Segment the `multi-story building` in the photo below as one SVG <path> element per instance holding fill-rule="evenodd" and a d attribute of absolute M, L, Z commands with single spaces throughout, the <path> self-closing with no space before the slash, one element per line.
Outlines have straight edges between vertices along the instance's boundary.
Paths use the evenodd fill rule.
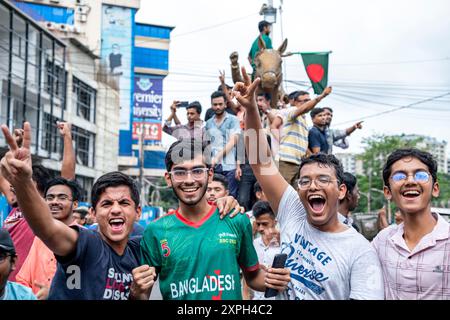
<path fill-rule="evenodd" d="M 353 153 L 337 153 L 335 154 L 334 154 L 341 162 L 343 166 L 345 172 L 349 172 L 355 175 L 362 175 L 363 173 L 363 165 L 362 160 L 358 159 L 357 160 L 357 155 Z"/>
<path fill-rule="evenodd" d="M 5 8 L 5 17 L 9 17 L 8 10 L 12 10 L 31 22 L 23 24 L 21 40 L 11 42 L 10 48 L 15 53 L 11 55 L 11 70 L 5 70 L 5 78 L 12 74 L 11 85 L 2 86 L 6 100 L 4 113 L 2 104 L 2 115 L 13 128 L 23 120 L 18 114 L 27 115 L 27 120 L 34 120 L 34 126 L 39 133 L 37 150 L 44 148 L 55 150 L 42 155 L 44 165 L 57 171 L 60 164 L 60 141 L 56 140 L 57 131 L 53 121 L 61 119 L 73 122 L 77 156 L 77 176 L 88 190 L 95 177 L 106 171 L 119 169 L 131 175 L 160 176 L 164 171 L 164 150 L 161 146 L 162 96 L 163 80 L 168 73 L 168 57 L 171 27 L 135 22 L 135 15 L 140 6 L 140 0 L 25 0 L 20 1 L 3 1 Z M 33 68 L 36 64 L 26 63 L 18 64 L 16 60 L 25 54 L 25 44 L 35 45 L 32 41 L 38 41 L 42 49 L 31 58 L 41 61 L 37 71 Z M 7 27 L 2 38 L 11 36 L 14 40 L 20 25 L 2 19 L 2 25 Z M 34 102 L 29 93 L 21 101 L 16 96 L 33 82 L 37 82 Z M 35 80 L 26 75 L 27 83 L 18 76 L 35 73 Z M 36 36 L 27 36 L 29 30 L 34 33 L 34 29 L 39 30 Z M 23 86 L 16 89 L 15 82 L 20 82 Z M 27 106 L 26 110 L 20 109 L 20 104 Z M 3 66 L 9 66 L 9 61 L 4 61 Z M 27 65 L 29 70 L 21 70 Z M 17 93 L 13 98 L 12 93 Z"/>
<path fill-rule="evenodd" d="M 59 172 L 61 168 L 62 150 L 62 141 L 56 125 L 56 121 L 68 121 L 72 123 L 72 133 L 77 162 L 76 177 L 85 190 L 85 200 L 88 200 L 88 192 L 95 178 L 108 171 L 117 170 L 118 166 L 117 158 L 112 156 L 117 154 L 119 103 L 118 92 L 105 84 L 96 81 L 94 70 L 98 57 L 73 37 L 61 37 L 47 30 L 12 2 L 0 1 L 0 75 L 2 95 L 0 117 L 2 123 L 6 123 L 11 129 L 22 127 L 23 121 L 30 121 L 32 128 L 32 143 L 31 150 L 35 160 L 51 170 Z M 5 144 L 3 135 L 0 140 L 5 152 Z"/>
<path fill-rule="evenodd" d="M 432 154 L 436 160 L 438 165 L 438 172 L 444 173 L 448 172 L 447 141 L 440 141 L 433 137 L 424 136 L 422 135 L 411 134 L 409 135 L 401 135 L 400 138 L 407 140 L 419 140 L 417 147 L 426 151 Z"/>

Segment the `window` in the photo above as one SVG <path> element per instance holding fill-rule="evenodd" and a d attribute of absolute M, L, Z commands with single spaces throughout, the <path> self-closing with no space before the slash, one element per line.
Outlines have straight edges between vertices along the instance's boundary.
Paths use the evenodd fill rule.
<path fill-rule="evenodd" d="M 53 95 L 63 98 L 64 96 L 64 91 L 66 80 L 66 71 L 60 66 L 56 64 L 53 69 L 53 64 L 50 60 L 46 60 L 45 64 L 46 76 L 45 91 L 50 94 L 53 86 Z"/>
<path fill-rule="evenodd" d="M 95 123 L 95 114 L 96 94 L 96 90 L 86 84 L 75 77 L 73 77 L 73 95 L 77 108 L 77 115 L 91 122 Z"/>
<path fill-rule="evenodd" d="M 73 126 L 73 139 L 75 143 L 76 163 L 82 165 L 87 166 L 93 168 L 94 166 L 94 154 L 95 134 L 88 131 L 75 126 Z"/>
<path fill-rule="evenodd" d="M 42 149 L 53 153 L 60 152 L 62 147 L 61 140 L 56 124 L 59 119 L 58 118 L 47 113 L 44 113 L 43 119 L 42 134 L 42 138 L 41 147 Z"/>
<path fill-rule="evenodd" d="M 92 188 L 94 181 L 94 179 L 89 177 L 82 176 L 76 175 L 76 180 L 82 188 L 79 201 L 87 202 L 90 201 L 90 192 Z"/>

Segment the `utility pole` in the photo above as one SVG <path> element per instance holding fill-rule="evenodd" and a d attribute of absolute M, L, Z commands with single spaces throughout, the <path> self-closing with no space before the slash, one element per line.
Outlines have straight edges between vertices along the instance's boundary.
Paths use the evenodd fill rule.
<path fill-rule="evenodd" d="M 281 42 L 282 41 L 284 41 L 283 26 L 282 14 L 283 10 L 282 5 L 283 7 L 283 0 L 280 0 L 279 12 L 280 20 Z M 283 87 L 286 92 L 287 88 L 284 80 L 287 79 L 286 63 L 283 63 Z"/>
<path fill-rule="evenodd" d="M 372 167 L 368 168 L 368 175 L 369 173 L 368 182 L 368 213 L 372 212 L 371 211 L 371 193 L 372 175 Z"/>
<path fill-rule="evenodd" d="M 142 207 L 146 205 L 145 193 L 144 182 L 144 143 L 145 135 L 144 124 L 142 121 L 141 126 L 141 132 L 139 136 L 139 177 L 141 205 Z"/>
<path fill-rule="evenodd" d="M 275 24 L 276 23 L 277 9 L 273 7 L 273 0 L 267 0 L 268 2 L 263 4 L 260 10 L 259 14 L 264 16 L 264 20 L 272 24 L 272 26 L 271 31 L 269 36 L 272 41 L 273 39 L 273 24 Z"/>

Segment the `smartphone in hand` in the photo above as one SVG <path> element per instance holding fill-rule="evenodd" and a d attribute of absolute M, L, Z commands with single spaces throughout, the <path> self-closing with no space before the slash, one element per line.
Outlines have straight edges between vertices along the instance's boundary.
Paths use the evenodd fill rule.
<path fill-rule="evenodd" d="M 187 101 L 180 101 L 177 105 L 178 108 L 187 108 L 189 104 L 189 102 Z"/>
<path fill-rule="evenodd" d="M 286 260 L 287 260 L 287 254 L 283 253 L 281 254 L 279 254 L 275 255 L 272 265 L 272 268 L 284 268 Z M 270 288 L 266 288 L 265 293 L 265 298 L 268 298 L 276 296 L 278 293 L 279 292 L 275 289 Z"/>

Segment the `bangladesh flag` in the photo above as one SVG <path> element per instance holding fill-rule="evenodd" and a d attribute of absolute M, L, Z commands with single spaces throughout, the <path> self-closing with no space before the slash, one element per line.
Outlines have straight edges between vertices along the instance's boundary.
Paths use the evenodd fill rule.
<path fill-rule="evenodd" d="M 306 72 L 308 76 L 311 81 L 313 89 L 315 94 L 321 94 L 327 86 L 328 74 L 328 64 L 329 52 L 313 52 L 311 53 L 300 53 L 302 57 Z"/>

